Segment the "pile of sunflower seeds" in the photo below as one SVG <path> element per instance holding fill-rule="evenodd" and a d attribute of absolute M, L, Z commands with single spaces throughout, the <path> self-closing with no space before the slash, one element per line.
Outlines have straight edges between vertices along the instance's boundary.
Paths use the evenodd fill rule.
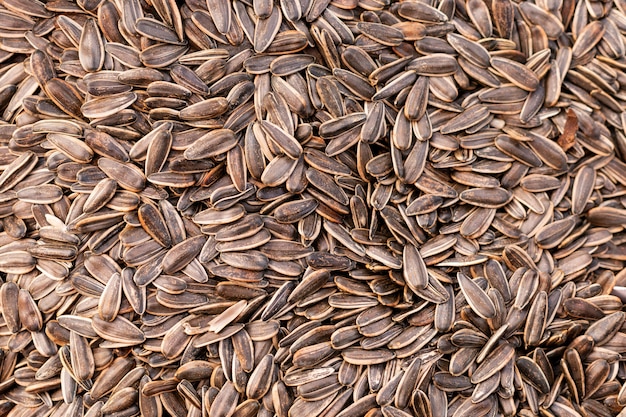
<path fill-rule="evenodd" d="M 0 0 L 0 349 L 0 416 L 23 417 L 205 417 L 341 417 L 624 416 L 626 403 L 626 271 L 626 2 L 622 0 L 411 0 L 185 0 Z"/>

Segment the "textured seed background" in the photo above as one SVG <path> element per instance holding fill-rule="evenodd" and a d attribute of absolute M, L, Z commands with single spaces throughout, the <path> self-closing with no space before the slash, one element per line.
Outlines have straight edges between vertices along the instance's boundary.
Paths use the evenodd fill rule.
<path fill-rule="evenodd" d="M 272 417 L 481 417 L 485 416 L 602 417 L 626 415 L 626 271 L 626 3 L 622 0 L 279 0 L 0 0 L 0 416 L 23 417 Z"/>

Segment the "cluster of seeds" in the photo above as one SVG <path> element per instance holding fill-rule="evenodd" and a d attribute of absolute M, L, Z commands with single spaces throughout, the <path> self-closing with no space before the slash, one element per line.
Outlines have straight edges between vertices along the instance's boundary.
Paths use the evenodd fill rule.
<path fill-rule="evenodd" d="M 623 417 L 626 404 L 626 271 L 626 2 L 619 0 L 185 0 L 0 0 L 0 416 L 21 417 L 363 417 L 489 417 Z"/>

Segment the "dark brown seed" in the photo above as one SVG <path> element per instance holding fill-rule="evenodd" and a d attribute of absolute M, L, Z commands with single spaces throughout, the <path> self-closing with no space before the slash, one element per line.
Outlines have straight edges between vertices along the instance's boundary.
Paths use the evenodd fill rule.
<path fill-rule="evenodd" d="M 83 120 L 83 115 L 81 109 L 84 100 L 80 93 L 69 83 L 59 78 L 53 78 L 46 83 L 45 86 L 46 91 L 49 97 L 60 110 L 79 120 Z"/>
<path fill-rule="evenodd" d="M 138 213 L 139 220 L 142 226 L 147 233 L 160 244 L 165 247 L 169 247 L 172 243 L 170 234 L 164 219 L 161 213 L 154 205 L 149 204 L 145 204 L 139 208 Z"/>

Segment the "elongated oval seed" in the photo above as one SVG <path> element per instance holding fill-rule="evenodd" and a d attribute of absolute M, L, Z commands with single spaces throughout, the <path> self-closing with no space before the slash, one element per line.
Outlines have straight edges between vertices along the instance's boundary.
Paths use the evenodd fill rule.
<path fill-rule="evenodd" d="M 203 136 L 193 143 L 190 147 L 185 150 L 184 155 L 186 159 L 193 160 L 198 160 L 221 154 L 233 148 L 238 143 L 234 134 L 230 129 L 217 129 Z"/>
<path fill-rule="evenodd" d="M 63 190 L 58 186 L 50 184 L 45 184 L 43 185 L 35 186 L 23 188 L 17 192 L 17 198 L 22 201 L 33 204 L 53 204 L 60 200 L 63 196 Z"/>
<path fill-rule="evenodd" d="M 480 316 L 486 319 L 493 318 L 496 314 L 495 306 L 487 294 L 471 279 L 462 273 L 458 273 L 457 277 L 460 287 L 471 308 Z"/>
<path fill-rule="evenodd" d="M 81 64 L 85 71 L 92 72 L 100 70 L 104 64 L 105 56 L 104 46 L 101 35 L 96 22 L 94 19 L 87 19 L 83 28 L 79 46 L 79 59 Z"/>
<path fill-rule="evenodd" d="M 180 117 L 184 120 L 199 120 L 210 119 L 224 114 L 228 108 L 228 102 L 225 98 L 220 97 L 209 99 L 199 102 L 187 107 L 180 112 Z"/>
<path fill-rule="evenodd" d="M 577 173 L 574 180 L 572 191 L 572 213 L 578 215 L 582 213 L 591 196 L 595 185 L 596 175 L 595 170 L 587 166 L 583 166 Z"/>
<path fill-rule="evenodd" d="M 525 66 L 515 61 L 506 58 L 492 57 L 491 62 L 492 67 L 496 69 L 501 75 L 517 86 L 527 91 L 532 91 L 536 90 L 539 84 L 539 80 L 533 72 Z"/>
<path fill-rule="evenodd" d="M 19 287 L 14 282 L 7 282 L 0 286 L 0 298 L 2 315 L 10 331 L 14 333 L 18 332 L 21 326 L 18 298 L 20 291 Z"/>
<path fill-rule="evenodd" d="M 403 273 L 404 279 L 408 286 L 414 291 L 421 289 L 425 289 L 428 285 L 428 273 L 422 257 L 416 247 L 408 243 L 404 248 L 403 253 Z"/>
<path fill-rule="evenodd" d="M 480 364 L 471 377 L 471 382 L 476 384 L 484 381 L 506 366 L 509 361 L 514 357 L 515 352 L 513 347 L 508 342 L 504 342 L 494 349 L 484 361 Z"/>
<path fill-rule="evenodd" d="M 24 289 L 20 289 L 17 298 L 17 306 L 19 310 L 19 315 L 21 323 L 27 330 L 35 332 L 40 330 L 43 325 L 43 321 L 41 313 L 30 293 Z"/>

